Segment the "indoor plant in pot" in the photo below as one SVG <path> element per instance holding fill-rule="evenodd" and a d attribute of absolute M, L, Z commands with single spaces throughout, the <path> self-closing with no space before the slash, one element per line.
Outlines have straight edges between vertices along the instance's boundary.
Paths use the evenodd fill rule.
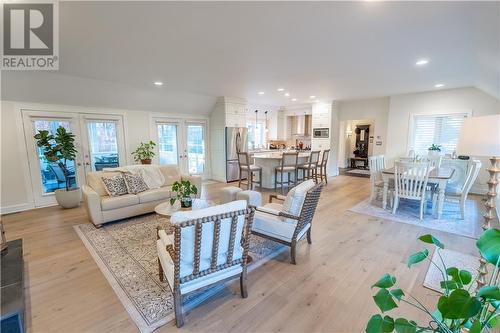
<path fill-rule="evenodd" d="M 72 208 L 78 206 L 81 200 L 81 189 L 77 187 L 72 188 L 69 173 L 67 162 L 75 160 L 77 151 L 76 152 L 74 135 L 61 126 L 57 128 L 55 135 L 50 134 L 50 132 L 46 130 L 41 130 L 34 136 L 37 146 L 42 148 L 44 156 L 49 163 L 54 163 L 61 169 L 65 182 L 65 188 L 55 190 L 55 195 L 57 203 L 64 208 Z"/>
<path fill-rule="evenodd" d="M 192 204 L 192 200 L 191 195 L 197 195 L 198 191 L 197 187 L 187 180 L 182 180 L 180 181 L 175 181 L 172 186 L 172 191 L 176 193 L 170 198 L 170 204 L 173 205 L 177 199 L 179 200 L 182 208 L 189 208 Z"/>
<path fill-rule="evenodd" d="M 436 156 L 440 154 L 441 152 L 441 147 L 440 145 L 432 144 L 428 149 L 428 155 L 431 156 Z"/>
<path fill-rule="evenodd" d="M 378 290 L 373 299 L 383 314 L 404 304 L 416 308 L 424 313 L 428 318 L 422 323 L 418 324 L 414 321 L 402 317 L 395 319 L 388 315 L 378 314 L 371 317 L 366 327 L 366 333 L 396 332 L 401 333 L 432 332 L 447 333 L 478 333 L 497 332 L 498 323 L 500 315 L 500 273 L 500 231 L 496 229 L 487 229 L 476 243 L 479 253 L 487 263 L 494 265 L 493 272 L 485 285 L 476 284 L 476 279 L 471 272 L 455 267 L 450 267 L 446 265 L 440 252 L 445 247 L 439 240 L 430 234 L 424 235 L 418 238 L 422 242 L 432 244 L 437 252 L 437 258 L 436 262 L 429 258 L 429 249 L 424 249 L 411 255 L 408 260 L 408 268 L 427 259 L 438 270 L 442 278 L 440 285 L 442 295 L 436 299 L 436 305 L 432 307 L 426 305 L 408 292 L 396 286 L 396 278 L 386 273 L 371 287 Z"/>
<path fill-rule="evenodd" d="M 137 162 L 141 162 L 141 164 L 151 164 L 151 160 L 155 156 L 154 149 L 155 145 L 156 147 L 156 143 L 152 141 L 150 141 L 146 143 L 141 142 L 139 146 L 132 154 L 134 156 L 134 160 Z"/>

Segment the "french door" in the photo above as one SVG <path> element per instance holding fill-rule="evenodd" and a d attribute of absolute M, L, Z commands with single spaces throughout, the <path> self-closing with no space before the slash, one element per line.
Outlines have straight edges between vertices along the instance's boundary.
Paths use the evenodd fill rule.
<path fill-rule="evenodd" d="M 43 149 L 37 146 L 34 137 L 40 130 L 46 130 L 54 135 L 58 127 L 62 126 L 68 131 L 75 135 L 75 146 L 78 153 L 74 161 L 67 161 L 69 185 L 73 188 L 85 183 L 85 176 L 88 172 L 101 170 L 106 167 L 114 167 L 125 164 L 125 158 L 122 121 L 121 116 L 91 115 L 85 114 L 22 110 L 25 137 L 27 148 L 34 202 L 36 208 L 56 204 L 54 190 L 65 188 L 66 184 L 62 170 L 58 163 L 50 162 L 45 158 Z"/>
<path fill-rule="evenodd" d="M 154 120 L 154 130 L 156 142 L 158 142 L 158 163 L 163 165 L 167 164 L 178 165 L 183 173 L 205 176 L 207 174 L 206 155 L 206 147 L 207 143 L 206 136 L 206 121 L 174 120 L 159 118 Z"/>

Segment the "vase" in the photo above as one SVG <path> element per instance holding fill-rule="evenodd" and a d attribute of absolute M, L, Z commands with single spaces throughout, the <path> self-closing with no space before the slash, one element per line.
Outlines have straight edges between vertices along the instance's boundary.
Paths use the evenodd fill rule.
<path fill-rule="evenodd" d="M 434 157 L 439 156 L 441 152 L 437 150 L 429 150 L 428 152 L 428 156 Z"/>
<path fill-rule="evenodd" d="M 55 190 L 55 194 L 56 200 L 59 205 L 64 208 L 73 208 L 79 206 L 82 198 L 82 193 L 80 188 L 74 188 L 69 190 L 63 189 L 59 189 Z"/>
<path fill-rule="evenodd" d="M 147 165 L 151 164 L 152 160 L 150 159 L 143 159 L 145 160 L 141 160 L 141 164 L 145 164 Z"/>
<path fill-rule="evenodd" d="M 192 205 L 192 198 L 190 197 L 185 197 L 180 199 L 181 203 L 181 207 L 184 208 L 190 208 Z"/>

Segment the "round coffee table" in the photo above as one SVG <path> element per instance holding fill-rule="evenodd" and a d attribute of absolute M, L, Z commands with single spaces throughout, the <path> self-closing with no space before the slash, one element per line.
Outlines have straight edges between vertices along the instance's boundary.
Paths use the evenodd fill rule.
<path fill-rule="evenodd" d="M 198 199 L 196 198 L 192 200 L 192 207 L 186 208 L 182 208 L 180 203 L 177 199 L 173 205 L 171 205 L 169 200 L 156 206 L 154 210 L 159 215 L 164 216 L 170 218 L 172 214 L 178 211 L 187 211 L 200 209 L 207 208 L 216 204 L 212 201 L 203 199 Z"/>

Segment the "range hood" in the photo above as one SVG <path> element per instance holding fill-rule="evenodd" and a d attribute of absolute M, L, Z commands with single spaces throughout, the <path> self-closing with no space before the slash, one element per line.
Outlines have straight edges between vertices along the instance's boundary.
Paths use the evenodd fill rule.
<path fill-rule="evenodd" d="M 292 135 L 303 136 L 310 136 L 311 128 L 311 116 L 309 115 L 301 115 L 299 116 L 293 116 L 292 119 Z"/>

